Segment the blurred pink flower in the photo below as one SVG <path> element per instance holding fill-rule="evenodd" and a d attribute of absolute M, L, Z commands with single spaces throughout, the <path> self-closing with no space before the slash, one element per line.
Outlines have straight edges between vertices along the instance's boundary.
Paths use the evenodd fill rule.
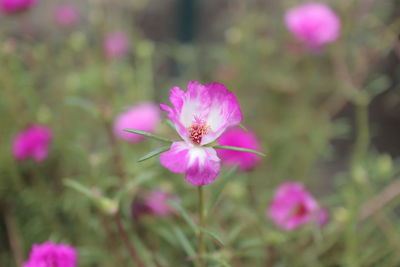
<path fill-rule="evenodd" d="M 322 207 L 317 211 L 316 218 L 317 222 L 322 226 L 328 223 L 329 221 L 329 214 L 327 209 Z"/>
<path fill-rule="evenodd" d="M 138 217 L 144 214 L 149 214 L 157 216 L 166 216 L 171 215 L 176 210 L 167 204 L 170 199 L 175 201 L 179 198 L 173 195 L 172 195 L 160 190 L 153 190 L 141 201 L 136 201 L 132 203 L 132 214 L 134 217 Z"/>
<path fill-rule="evenodd" d="M 221 145 L 233 146 L 251 149 L 256 150 L 260 150 L 260 144 L 258 139 L 256 135 L 251 131 L 247 132 L 239 127 L 233 127 L 224 132 L 218 140 L 218 143 Z M 243 171 L 249 170 L 256 166 L 260 161 L 261 157 L 253 153 L 247 152 L 243 152 L 231 150 L 223 149 L 217 149 L 218 155 L 223 163 L 227 165 L 233 166 L 238 165 L 240 170 Z"/>
<path fill-rule="evenodd" d="M 173 123 L 178 133 L 184 141 L 172 143 L 170 150 L 160 155 L 160 161 L 163 166 L 174 173 L 184 173 L 186 181 L 196 186 L 200 186 L 208 184 L 214 181 L 220 172 L 220 161 L 214 148 L 205 146 L 215 141 L 227 128 L 240 124 L 242 117 L 239 104 L 234 94 L 227 89 L 223 84 L 213 83 L 203 85 L 194 81 L 190 81 L 185 92 L 178 87 L 173 87 L 170 91 L 170 100 L 172 107 L 162 104 L 160 105 L 163 110 L 168 112 L 167 116 Z"/>
<path fill-rule="evenodd" d="M 13 142 L 13 146 L 12 148 L 14 157 L 18 160 L 25 160 L 29 158 L 33 158 L 37 162 L 43 161 L 48 156 L 49 144 L 52 139 L 52 134 L 51 129 L 45 126 L 35 124 L 30 126 L 23 131 L 17 134 Z"/>
<path fill-rule="evenodd" d="M 133 143 L 137 143 L 145 138 L 144 136 L 123 131 L 123 129 L 133 129 L 145 131 L 149 132 L 153 132 L 160 122 L 160 113 L 159 108 L 156 104 L 144 102 L 136 106 L 130 108 L 126 111 L 121 114 L 115 119 L 113 127 L 115 135 L 119 138 Z"/>
<path fill-rule="evenodd" d="M 120 31 L 116 31 L 107 35 L 103 43 L 103 49 L 107 58 L 110 60 L 120 58 L 122 57 L 128 52 L 129 48 L 129 42 L 128 38 L 125 33 L 124 33 Z"/>
<path fill-rule="evenodd" d="M 160 216 L 164 216 L 173 213 L 174 209 L 168 205 L 167 201 L 177 199 L 176 197 L 169 194 L 160 190 L 154 190 L 145 198 L 145 202 L 149 209 L 152 214 Z"/>
<path fill-rule="evenodd" d="M 267 214 L 275 223 L 279 227 L 287 231 L 292 230 L 304 224 L 316 222 L 322 225 L 328 221 L 327 211 L 320 208 L 317 202 L 309 192 L 305 190 L 302 184 L 298 182 L 286 182 L 279 186 L 279 187 L 275 193 L 273 200 L 268 209 Z"/>
<path fill-rule="evenodd" d="M 70 26 L 74 24 L 78 21 L 79 17 L 79 15 L 78 11 L 75 7 L 68 5 L 59 5 L 55 10 L 54 17 L 55 15 L 55 20 L 59 25 L 64 26 Z"/>
<path fill-rule="evenodd" d="M 75 267 L 77 266 L 77 254 L 76 250 L 72 247 L 68 245 L 62 244 L 55 244 L 49 241 L 42 244 L 34 244 L 30 253 L 29 258 L 21 267 Z"/>
<path fill-rule="evenodd" d="M 36 2 L 36 0 L 0 0 L 0 10 L 4 12 L 4 13 L 11 14 L 21 12 L 29 8 L 35 4 Z"/>
<path fill-rule="evenodd" d="M 290 9 L 285 13 L 285 22 L 287 27 L 297 39 L 305 43 L 310 49 L 317 49 L 336 40 L 340 33 L 340 20 L 339 18 L 330 7 L 322 3 L 314 2 L 309 2 Z"/>

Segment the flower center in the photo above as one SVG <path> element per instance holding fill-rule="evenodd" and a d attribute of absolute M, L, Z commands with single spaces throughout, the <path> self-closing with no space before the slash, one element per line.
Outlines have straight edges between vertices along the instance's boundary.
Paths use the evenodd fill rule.
<path fill-rule="evenodd" d="M 209 132 L 210 128 L 205 121 L 201 121 L 197 119 L 196 119 L 194 123 L 189 127 L 188 128 L 189 137 L 194 144 L 198 145 L 201 143 L 203 135 L 207 134 Z"/>
<path fill-rule="evenodd" d="M 301 203 L 302 204 L 298 204 L 297 207 L 295 207 L 293 216 L 296 217 L 301 217 L 305 216 L 308 212 L 308 210 L 305 206 L 305 205 Z"/>

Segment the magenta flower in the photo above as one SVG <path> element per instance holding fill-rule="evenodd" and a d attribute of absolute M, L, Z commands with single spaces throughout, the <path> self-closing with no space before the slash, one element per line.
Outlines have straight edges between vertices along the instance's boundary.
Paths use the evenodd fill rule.
<path fill-rule="evenodd" d="M 154 190 L 146 197 L 145 201 L 146 205 L 151 213 L 158 216 L 164 216 L 172 214 L 175 210 L 170 206 L 169 206 L 167 201 L 170 200 L 175 200 L 178 198 L 160 190 Z"/>
<path fill-rule="evenodd" d="M 237 100 L 234 94 L 227 89 L 223 84 L 213 83 L 203 85 L 194 81 L 190 81 L 185 92 L 178 87 L 172 88 L 170 92 L 170 101 L 173 107 L 172 108 L 164 104 L 160 105 L 162 109 L 168 113 L 168 117 L 173 123 L 179 135 L 182 137 L 183 141 L 179 142 L 174 142 L 171 146 L 169 151 L 161 154 L 160 159 L 161 164 L 172 172 L 185 174 L 185 180 L 193 185 L 200 186 L 208 184 L 215 180 L 220 171 L 220 160 L 214 148 L 205 146 L 213 142 L 229 127 L 234 126 L 239 124 L 242 118 L 242 114 Z"/>
<path fill-rule="evenodd" d="M 156 216 L 166 216 L 170 215 L 175 212 L 175 209 L 168 205 L 168 200 L 178 200 L 177 197 L 160 190 L 153 190 L 140 201 L 136 201 L 132 203 L 131 210 L 133 217 L 139 217 L 144 214 L 150 214 Z"/>
<path fill-rule="evenodd" d="M 220 145 L 231 146 L 246 148 L 254 150 L 260 150 L 260 144 L 258 139 L 256 135 L 251 131 L 247 132 L 239 127 L 232 127 L 225 132 L 219 137 L 218 142 Z M 261 157 L 253 153 L 230 150 L 224 149 L 217 149 L 218 156 L 221 158 L 222 163 L 231 166 L 239 165 L 239 170 L 244 171 L 249 170 L 256 166 L 260 162 Z"/>
<path fill-rule="evenodd" d="M 126 111 L 121 114 L 115 119 L 113 127 L 115 136 L 119 138 L 130 142 L 135 143 L 142 141 L 145 137 L 141 135 L 129 133 L 122 130 L 124 129 L 131 128 L 149 132 L 153 132 L 160 122 L 160 115 L 159 108 L 156 104 L 144 102 L 136 106 L 130 108 Z"/>
<path fill-rule="evenodd" d="M 36 3 L 36 0 L 0 0 L 0 10 L 8 14 L 12 14 L 24 11 L 32 6 Z"/>
<path fill-rule="evenodd" d="M 310 193 L 306 191 L 301 183 L 297 182 L 285 182 L 279 187 L 275 193 L 273 200 L 268 209 L 267 214 L 275 223 L 279 227 L 287 231 L 292 230 L 302 225 L 312 222 L 316 222 L 320 224 L 323 224 L 327 222 L 327 215 L 326 210 L 321 209 L 316 201 Z"/>
<path fill-rule="evenodd" d="M 340 20 L 339 18 L 330 7 L 322 3 L 314 2 L 310 2 L 298 6 L 288 10 L 285 15 L 285 22 L 287 27 L 297 39 L 305 43 L 310 49 L 317 49 L 336 40 L 340 33 Z"/>
<path fill-rule="evenodd" d="M 327 209 L 322 207 L 317 211 L 316 218 L 317 222 L 322 226 L 327 224 L 329 221 L 329 214 Z"/>
<path fill-rule="evenodd" d="M 62 244 L 55 244 L 49 241 L 42 244 L 34 244 L 30 253 L 29 258 L 21 267 L 77 267 L 77 254 L 76 250 L 72 247 L 68 245 Z"/>
<path fill-rule="evenodd" d="M 50 128 L 40 125 L 36 124 L 30 126 L 23 131 L 17 134 L 13 142 L 12 148 L 15 159 L 20 160 L 25 160 L 29 158 L 33 158 L 36 162 L 40 162 L 47 158 L 48 155 L 49 145 L 52 139 L 52 133 Z"/>
<path fill-rule="evenodd" d="M 109 60 L 121 58 L 128 52 L 129 46 L 129 42 L 127 37 L 124 32 L 119 31 L 115 31 L 106 36 L 106 37 L 103 43 L 103 49 L 107 58 Z"/>
<path fill-rule="evenodd" d="M 54 14 L 55 20 L 59 25 L 64 26 L 70 26 L 74 24 L 78 21 L 79 17 L 78 11 L 75 7 L 67 5 L 59 5 L 56 9 Z"/>

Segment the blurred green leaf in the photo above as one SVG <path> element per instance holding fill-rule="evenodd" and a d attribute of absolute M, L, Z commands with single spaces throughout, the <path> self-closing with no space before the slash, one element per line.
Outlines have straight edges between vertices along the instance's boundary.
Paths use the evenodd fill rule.
<path fill-rule="evenodd" d="M 180 243 L 181 243 L 182 247 L 185 251 L 189 257 L 193 257 L 197 254 L 196 253 L 194 249 L 185 235 L 179 227 L 175 226 L 172 229 Z"/>
<path fill-rule="evenodd" d="M 183 218 L 196 234 L 198 232 L 198 228 L 197 226 L 192 219 L 186 210 L 179 202 L 171 200 L 169 200 L 168 203 L 169 204 L 173 207 L 177 209 L 181 214 Z"/>
<path fill-rule="evenodd" d="M 256 154 L 260 156 L 261 156 L 265 157 L 266 155 L 264 153 L 250 149 L 243 148 L 239 147 L 229 146 L 220 145 L 216 145 L 212 147 L 215 148 L 231 150 L 244 152 L 248 152 Z"/>
<path fill-rule="evenodd" d="M 200 230 L 205 233 L 211 236 L 220 246 L 224 246 L 224 242 L 223 241 L 216 233 L 206 229 L 202 228 Z"/>
<path fill-rule="evenodd" d="M 159 148 L 147 154 L 139 159 L 138 158 L 138 162 L 141 162 L 156 156 L 160 154 L 169 150 L 170 148 L 169 146 L 166 146 Z"/>
<path fill-rule="evenodd" d="M 159 141 L 170 143 L 174 142 L 175 141 L 159 136 L 158 136 L 154 134 L 144 131 L 132 129 L 124 129 L 124 131 L 131 133 L 142 135 L 147 137 L 155 139 Z"/>

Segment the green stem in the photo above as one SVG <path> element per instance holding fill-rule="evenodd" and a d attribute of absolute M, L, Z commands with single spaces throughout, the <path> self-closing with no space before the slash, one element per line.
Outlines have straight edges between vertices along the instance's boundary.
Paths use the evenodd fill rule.
<path fill-rule="evenodd" d="M 198 264 L 199 262 L 199 267 L 203 267 L 205 266 L 204 261 L 205 248 L 204 237 L 204 232 L 200 230 L 205 228 L 204 227 L 205 212 L 204 207 L 204 197 L 203 186 L 198 186 L 198 211 L 199 221 L 198 242 L 198 253 L 199 259 Z"/>
<path fill-rule="evenodd" d="M 366 95 L 360 95 L 359 99 L 357 99 L 355 104 L 356 106 L 356 141 L 354 149 L 353 154 L 352 160 L 353 166 L 358 165 L 363 158 L 366 154 L 368 149 L 370 135 L 369 137 L 368 106 L 368 99 Z"/>

